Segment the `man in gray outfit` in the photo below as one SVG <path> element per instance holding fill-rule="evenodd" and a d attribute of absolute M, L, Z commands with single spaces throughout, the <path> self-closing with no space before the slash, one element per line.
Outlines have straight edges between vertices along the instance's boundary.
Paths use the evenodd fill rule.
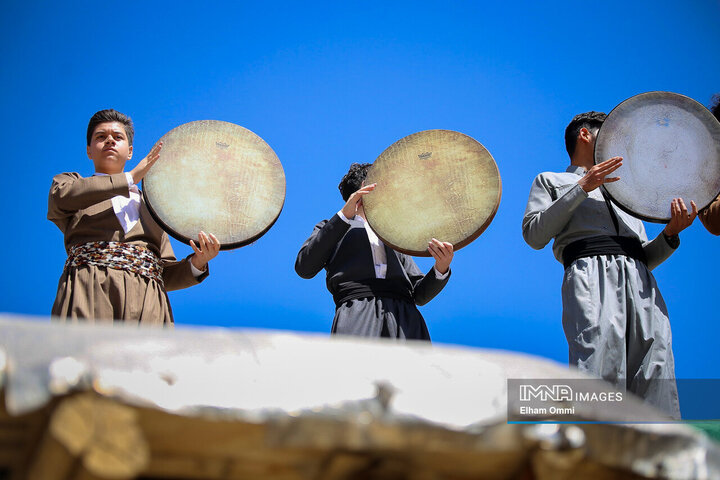
<path fill-rule="evenodd" d="M 674 363 L 671 345 L 671 333 L 666 305 L 650 270 L 668 258 L 680 244 L 679 233 L 693 222 L 698 213 L 694 201 L 690 213 L 681 198 L 671 201 L 672 219 L 659 236 L 649 242 L 642 221 L 615 207 L 600 186 L 620 179 L 610 175 L 622 165 L 622 157 L 615 157 L 594 165 L 594 149 L 596 136 L 607 115 L 597 112 L 587 112 L 574 117 L 565 131 L 565 141 L 571 164 L 564 173 L 543 172 L 534 179 L 522 224 L 524 240 L 534 249 L 541 249 L 554 238 L 553 254 L 565 267 L 562 287 L 563 327 L 569 346 L 569 362 L 580 369 L 634 393 L 674 417 L 680 417 L 677 389 L 674 379 Z"/>

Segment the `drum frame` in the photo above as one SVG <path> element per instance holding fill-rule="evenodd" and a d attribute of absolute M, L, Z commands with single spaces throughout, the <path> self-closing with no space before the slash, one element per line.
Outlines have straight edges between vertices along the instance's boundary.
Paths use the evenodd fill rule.
<path fill-rule="evenodd" d="M 149 211 L 152 217 L 156 222 L 164 231 L 177 240 L 188 245 L 190 245 L 191 238 L 184 236 L 167 225 L 154 210 L 145 193 L 144 189 L 142 189 L 143 200 Z M 256 235 L 244 241 L 228 243 L 225 244 L 221 243 L 220 250 L 231 250 L 246 246 L 255 242 L 269 231 L 279 218 L 285 203 L 285 198 L 277 215 L 267 227 Z M 192 240 L 197 244 L 197 239 L 193 238 Z M 209 234 L 213 232 L 205 232 Z"/>
<path fill-rule="evenodd" d="M 712 120 L 717 121 L 712 114 L 706 107 L 690 97 L 673 92 L 663 91 L 650 91 L 628 97 L 613 108 L 607 116 L 609 117 L 613 112 L 629 101 L 641 96 L 656 96 L 664 94 L 670 94 L 685 98 L 696 104 L 700 107 L 700 112 L 704 109 Z M 667 224 L 670 220 L 643 215 L 633 211 L 618 201 L 606 187 L 603 183 L 601 187 L 611 200 L 613 204 L 628 214 L 638 219 L 652 223 Z M 598 132 L 596 138 L 593 155 L 594 164 L 596 165 L 608 159 L 598 159 L 598 152 L 597 145 L 604 125 L 604 122 Z M 698 212 L 709 206 L 720 194 L 720 189 L 713 199 L 709 201 L 706 205 L 698 206 Z"/>

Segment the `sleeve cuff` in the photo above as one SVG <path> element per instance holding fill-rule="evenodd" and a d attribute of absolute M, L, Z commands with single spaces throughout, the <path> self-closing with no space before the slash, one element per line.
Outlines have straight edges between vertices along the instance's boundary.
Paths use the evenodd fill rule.
<path fill-rule="evenodd" d="M 190 260 L 190 265 L 192 274 L 195 278 L 199 277 L 205 272 L 198 269 L 193 265 L 191 261 Z"/>
<path fill-rule="evenodd" d="M 573 192 L 573 196 L 576 197 L 582 198 L 583 200 L 588 198 L 589 197 L 589 193 L 584 190 L 579 184 L 577 184 L 569 191 Z"/>
<path fill-rule="evenodd" d="M 662 234 L 668 246 L 670 246 L 673 250 L 678 248 L 680 244 L 680 240 L 679 235 L 668 236 L 663 232 Z"/>
<path fill-rule="evenodd" d="M 337 214 L 344 223 L 350 224 L 350 220 L 342 213 L 342 210 L 341 210 L 337 212 Z"/>
<path fill-rule="evenodd" d="M 446 279 L 449 275 L 451 270 L 448 267 L 448 271 L 443 274 L 440 274 L 437 269 L 433 266 L 433 268 L 435 275 L 438 280 L 442 280 Z"/>
<path fill-rule="evenodd" d="M 134 182 L 132 175 L 130 172 L 124 172 L 128 183 L 128 187 L 129 191 L 136 192 L 138 194 L 139 190 L 137 186 Z"/>

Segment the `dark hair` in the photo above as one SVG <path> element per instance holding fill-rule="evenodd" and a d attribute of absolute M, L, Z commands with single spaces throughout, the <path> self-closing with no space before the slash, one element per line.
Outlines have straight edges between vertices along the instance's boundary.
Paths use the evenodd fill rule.
<path fill-rule="evenodd" d="M 113 109 L 105 109 L 97 112 L 92 116 L 89 122 L 87 132 L 87 145 L 89 146 L 91 142 L 91 138 L 97 125 L 108 122 L 117 122 L 123 124 L 128 139 L 128 143 L 131 147 L 133 143 L 134 130 L 133 123 L 130 117 Z"/>
<path fill-rule="evenodd" d="M 352 194 L 361 188 L 362 184 L 366 177 L 371 164 L 369 163 L 352 163 L 347 174 L 342 179 L 338 187 L 341 193 L 343 200 L 347 201 Z"/>
<path fill-rule="evenodd" d="M 711 106 L 710 110 L 718 121 L 720 121 L 720 93 L 716 93 L 712 98 L 713 105 Z"/>
<path fill-rule="evenodd" d="M 607 116 L 605 113 L 593 111 L 577 114 L 568 125 L 565 131 L 565 139 L 566 149 L 570 157 L 573 157 L 577 142 L 577 138 L 582 128 L 586 128 L 592 132 L 599 129 Z"/>

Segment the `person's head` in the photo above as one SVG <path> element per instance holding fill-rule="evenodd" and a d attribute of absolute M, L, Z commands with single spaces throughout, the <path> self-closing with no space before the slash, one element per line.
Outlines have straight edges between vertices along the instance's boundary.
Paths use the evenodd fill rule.
<path fill-rule="evenodd" d="M 362 184 L 366 177 L 371 164 L 369 163 L 353 163 L 347 173 L 342 179 L 338 187 L 342 196 L 343 200 L 347 201 L 351 195 L 362 187 Z"/>
<path fill-rule="evenodd" d="M 565 131 L 565 142 L 568 155 L 572 158 L 575 152 L 577 146 L 578 138 L 583 132 L 584 128 L 593 139 L 596 135 L 607 116 L 605 113 L 593 111 L 577 114 L 568 125 Z"/>
<path fill-rule="evenodd" d="M 720 121 L 720 93 L 718 93 L 713 96 L 712 103 L 710 110 L 718 121 Z"/>
<path fill-rule="evenodd" d="M 132 156 L 133 149 L 132 145 L 134 133 L 132 120 L 127 116 L 110 108 L 96 112 L 89 121 L 87 132 L 87 155 L 94 163 L 96 172 L 111 174 L 122 172 L 125 164 Z"/>

